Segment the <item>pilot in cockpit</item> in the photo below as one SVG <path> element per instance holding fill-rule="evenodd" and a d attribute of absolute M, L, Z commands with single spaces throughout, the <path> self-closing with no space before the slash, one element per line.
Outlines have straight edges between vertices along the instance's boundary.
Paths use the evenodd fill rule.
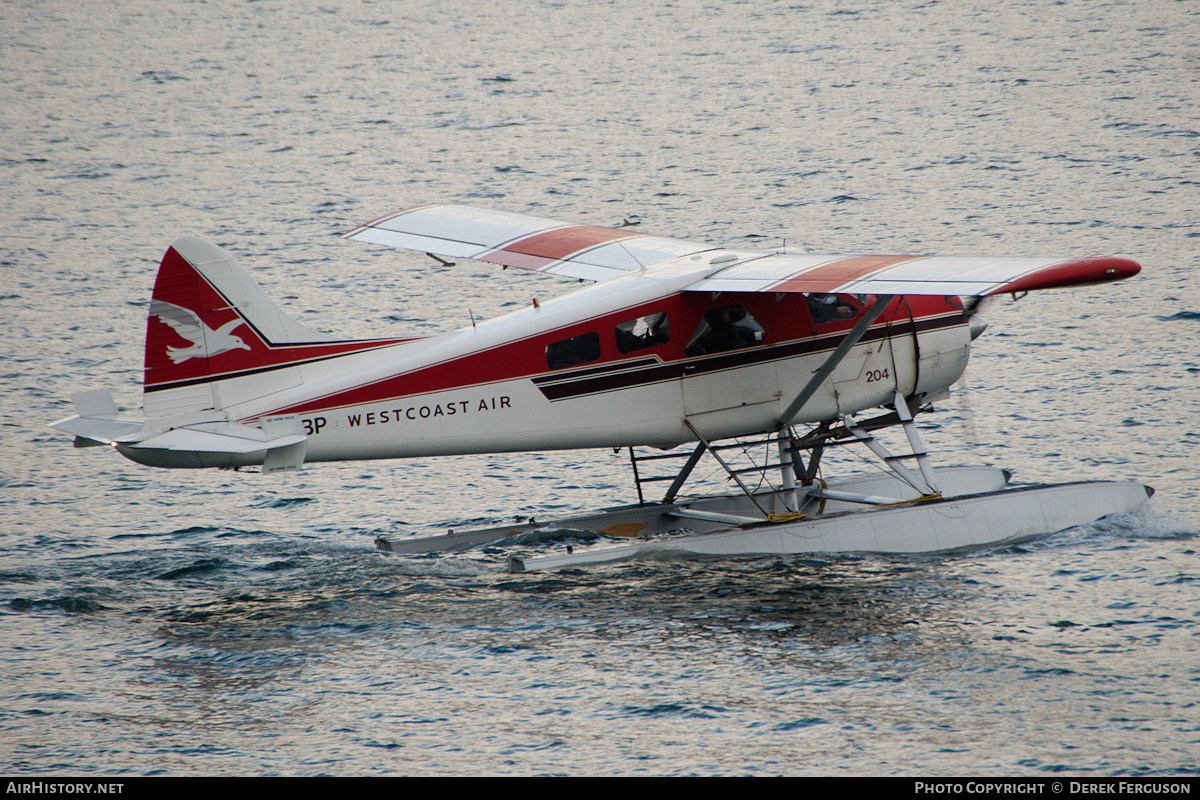
<path fill-rule="evenodd" d="M 805 296 L 814 324 L 820 325 L 829 322 L 850 319 L 857 315 L 856 309 L 849 303 L 836 295 L 828 294 L 809 294 Z"/>

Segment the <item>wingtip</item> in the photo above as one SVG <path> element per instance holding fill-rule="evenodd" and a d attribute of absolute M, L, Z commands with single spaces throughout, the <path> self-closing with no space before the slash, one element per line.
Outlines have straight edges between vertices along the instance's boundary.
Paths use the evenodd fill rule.
<path fill-rule="evenodd" d="M 1140 272 L 1141 266 L 1131 259 L 1116 257 L 1097 257 L 1069 260 L 1036 270 L 989 293 L 993 295 L 1026 291 L 1107 283 L 1132 277 Z"/>
<path fill-rule="evenodd" d="M 1142 270 L 1140 264 L 1130 259 L 1120 258 L 1114 257 L 1106 260 L 1113 262 L 1113 264 L 1109 271 L 1113 275 L 1110 280 L 1118 280 L 1135 276 Z"/>

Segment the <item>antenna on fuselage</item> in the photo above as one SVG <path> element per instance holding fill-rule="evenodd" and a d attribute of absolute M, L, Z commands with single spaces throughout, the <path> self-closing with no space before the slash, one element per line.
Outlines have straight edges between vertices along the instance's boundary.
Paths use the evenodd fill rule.
<path fill-rule="evenodd" d="M 611 240 L 616 244 L 637 264 L 639 271 L 645 272 L 647 266 L 641 262 L 629 249 L 624 246 L 621 239 L 615 237 Z M 641 224 L 641 220 L 636 218 L 632 220 L 624 217 L 622 223 L 616 228 L 619 229 L 636 226 Z"/>

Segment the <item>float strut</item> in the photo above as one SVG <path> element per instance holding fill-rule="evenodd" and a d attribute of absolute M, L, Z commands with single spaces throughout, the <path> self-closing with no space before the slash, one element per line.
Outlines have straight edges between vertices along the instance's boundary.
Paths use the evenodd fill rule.
<path fill-rule="evenodd" d="M 664 503 L 673 503 L 678 492 L 691 473 L 703 454 L 708 445 L 702 440 L 701 440 L 681 470 L 675 478 L 668 489 L 662 501 Z"/>
<path fill-rule="evenodd" d="M 712 455 L 739 486 L 746 495 L 754 504 L 762 514 L 764 518 L 770 519 L 771 515 L 761 504 L 755 496 L 737 475 L 735 471 L 724 461 L 717 452 L 713 450 L 709 444 L 691 423 L 690 421 L 685 418 L 684 423 L 704 446 L 708 448 Z"/>
<path fill-rule="evenodd" d="M 785 427 L 780 433 L 777 442 L 780 460 L 781 482 L 781 495 L 786 510 L 790 513 L 796 512 L 799 506 L 796 490 L 796 472 L 793 457 L 794 438 L 790 427 Z"/>
<path fill-rule="evenodd" d="M 924 481 L 932 494 L 939 491 L 934 481 L 932 467 L 922 441 L 916 428 L 912 413 L 905 398 L 898 391 L 895 395 L 894 404 L 898 415 L 902 421 L 902 426 L 906 435 Z"/>

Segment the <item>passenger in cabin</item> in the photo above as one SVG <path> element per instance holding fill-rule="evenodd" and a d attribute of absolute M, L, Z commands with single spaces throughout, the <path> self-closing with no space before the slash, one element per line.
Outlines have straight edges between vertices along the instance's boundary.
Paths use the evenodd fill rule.
<path fill-rule="evenodd" d="M 765 338 L 764 330 L 750 314 L 740 305 L 709 309 L 705 315 L 685 350 L 686 355 L 693 356 L 724 352 L 760 344 Z"/>
<path fill-rule="evenodd" d="M 622 354 L 644 349 L 666 343 L 670 340 L 668 321 L 665 313 L 660 312 L 642 317 L 617 325 L 615 329 L 615 336 L 618 352 Z"/>

